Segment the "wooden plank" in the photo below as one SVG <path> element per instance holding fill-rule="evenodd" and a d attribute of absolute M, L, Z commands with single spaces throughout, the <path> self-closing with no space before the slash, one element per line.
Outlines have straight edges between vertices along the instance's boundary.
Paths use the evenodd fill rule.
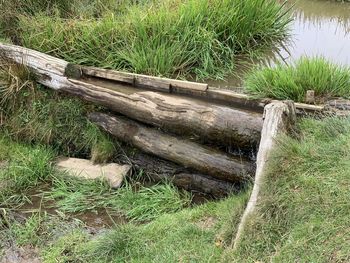
<path fill-rule="evenodd" d="M 135 79 L 134 74 L 132 74 L 124 72 L 119 72 L 112 70 L 111 70 L 106 69 L 102 70 L 100 68 L 92 67 L 86 67 L 82 66 L 82 71 L 85 75 L 97 77 L 117 81 L 134 85 Z"/>
<path fill-rule="evenodd" d="M 204 102 L 193 98 L 149 91 L 142 91 L 131 94 L 116 91 L 103 87 L 87 83 L 79 80 L 67 78 L 65 74 L 67 63 L 61 60 L 39 52 L 15 46 L 6 46 L 2 45 L 0 48 L 6 49 L 8 57 L 20 56 L 16 61 L 21 61 L 25 55 L 25 65 L 31 70 L 36 73 L 38 82 L 50 88 L 66 92 L 70 94 L 78 96 L 86 100 L 103 106 L 136 120 L 156 126 L 162 127 L 175 133 L 183 134 L 196 135 L 211 141 L 225 144 L 230 143 L 242 148 L 250 148 L 256 146 L 260 139 L 260 135 L 262 124 L 261 114 L 226 107 Z"/>
<path fill-rule="evenodd" d="M 129 73 L 112 70 L 91 67 L 87 67 L 83 66 L 82 70 L 85 75 L 103 78 L 123 82 L 137 86 L 143 86 L 159 90 L 163 90 L 169 92 L 171 88 L 175 88 L 181 90 L 185 90 L 206 91 L 208 88 L 208 84 L 185 81 L 166 78 L 155 77 L 146 75 Z"/>

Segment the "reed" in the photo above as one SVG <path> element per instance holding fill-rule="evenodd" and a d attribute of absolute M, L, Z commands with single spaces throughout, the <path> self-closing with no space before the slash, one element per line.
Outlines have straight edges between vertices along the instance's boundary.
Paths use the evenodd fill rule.
<path fill-rule="evenodd" d="M 153 1 L 141 1 L 142 3 L 126 5 L 123 12 L 107 11 L 100 18 L 80 19 L 64 19 L 59 16 L 50 16 L 40 13 L 31 16 L 25 15 L 19 15 L 20 38 L 25 46 L 49 53 L 75 63 L 102 67 L 160 76 L 177 77 L 222 78 L 228 73 L 233 71 L 238 55 L 255 55 L 273 46 L 277 46 L 288 37 L 288 27 L 290 20 L 290 12 L 276 0 L 249 0 L 245 1 L 231 0 L 192 0 L 186 1 L 168 0 L 163 2 Z"/>
<path fill-rule="evenodd" d="M 305 102 L 305 95 L 307 90 L 314 90 L 316 96 L 317 102 L 322 102 L 332 97 L 339 97 L 350 98 L 350 69 L 347 67 L 336 65 L 321 57 L 311 58 L 304 57 L 292 65 L 278 65 L 275 67 L 265 67 L 254 70 L 246 76 L 244 83 L 245 88 L 248 93 L 255 97 L 262 98 L 266 97 L 280 99 L 290 99 L 299 102 Z"/>

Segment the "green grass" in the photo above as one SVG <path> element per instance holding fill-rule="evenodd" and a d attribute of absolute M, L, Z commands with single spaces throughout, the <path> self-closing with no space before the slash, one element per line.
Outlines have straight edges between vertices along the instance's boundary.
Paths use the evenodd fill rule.
<path fill-rule="evenodd" d="M 32 147 L 19 145 L 1 137 L 0 142 L 0 149 L 4 150 L 0 155 L 1 159 L 8 162 L 5 167 L 0 168 L 0 206 L 3 207 L 15 208 L 23 204 L 28 201 L 27 190 L 37 186 L 41 183 L 46 181 L 53 173 L 52 160 L 54 155 L 51 150 L 41 146 Z"/>
<path fill-rule="evenodd" d="M 330 117 L 322 120 L 304 119 L 300 121 L 301 139 L 286 137 L 280 138 L 280 146 L 273 159 L 273 163 L 262 187 L 262 193 L 256 215 L 251 218 L 247 228 L 243 235 L 243 240 L 236 253 L 228 253 L 227 262 L 241 262 L 239 258 L 244 258 L 248 262 L 350 262 L 350 223 L 349 219 L 350 203 L 350 118 L 343 119 Z"/>
<path fill-rule="evenodd" d="M 193 208 L 188 208 L 176 213 L 163 215 L 151 222 L 143 225 L 130 223 L 118 227 L 94 238 L 90 238 L 89 242 L 84 241 L 84 245 L 80 242 L 72 243 L 65 237 L 52 243 L 43 250 L 45 262 L 54 262 L 55 258 L 59 260 L 65 257 L 64 251 L 66 250 L 75 252 L 70 256 L 78 262 L 180 262 L 202 262 L 204 261 L 215 262 L 219 261 L 226 244 L 230 242 L 247 199 L 247 192 L 237 196 L 233 196 L 225 200 L 217 202 L 212 202 Z"/>
<path fill-rule="evenodd" d="M 106 162 L 114 158 L 117 151 L 114 140 L 86 118 L 87 113 L 100 108 L 84 103 L 78 99 L 68 97 L 64 95 L 55 93 L 35 83 L 35 77 L 23 66 L 10 61 L 2 60 L 0 66 L 0 113 L 2 117 L 1 130 L 12 138 L 27 143 L 46 144 L 51 146 L 57 153 L 67 156 L 91 157 L 94 162 Z"/>
<path fill-rule="evenodd" d="M 129 220 L 142 221 L 149 221 L 154 219 L 165 213 L 173 213 L 178 211 L 185 207 L 189 206 L 191 197 L 187 192 L 179 192 L 172 184 L 161 184 L 148 187 L 139 185 L 135 190 L 133 184 L 128 183 L 120 189 L 116 190 L 111 189 L 107 183 L 103 181 L 93 181 L 79 180 L 73 177 L 57 176 L 53 180 L 51 189 L 45 195 L 45 200 L 55 201 L 55 205 L 60 211 L 73 213 L 76 212 L 82 212 L 91 210 L 95 211 L 102 208 L 106 209 L 112 213 L 118 212 L 126 216 Z"/>
<path fill-rule="evenodd" d="M 335 97 L 340 97 L 349 98 L 350 90 L 350 69 L 347 67 L 336 65 L 321 57 L 309 58 L 304 57 L 292 65 L 278 65 L 275 67 L 266 67 L 254 70 L 245 77 L 244 85 L 247 92 L 255 97 L 261 98 L 290 99 L 299 102 L 305 102 L 306 90 L 314 90 L 317 101 L 321 102 L 328 98 Z"/>
<path fill-rule="evenodd" d="M 64 19 L 57 15 L 56 16 L 39 13 L 35 15 L 18 15 L 18 27 L 23 30 L 19 30 L 18 37 L 25 46 L 36 49 L 66 59 L 70 62 L 160 76 L 187 77 L 194 75 L 198 78 L 221 78 L 233 70 L 238 55 L 247 55 L 269 49 L 273 46 L 277 46 L 288 37 L 288 27 L 290 20 L 290 13 L 276 0 L 250 0 L 246 1 L 230 0 L 192 0 L 188 1 L 168 0 L 166 1 L 140 1 L 144 4 L 128 4 L 123 12 L 108 11 L 99 18 L 81 19 Z"/>

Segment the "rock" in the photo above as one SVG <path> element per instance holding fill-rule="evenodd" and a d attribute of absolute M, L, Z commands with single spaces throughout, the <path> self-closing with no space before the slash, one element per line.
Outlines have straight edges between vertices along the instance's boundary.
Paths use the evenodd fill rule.
<path fill-rule="evenodd" d="M 124 178 L 131 169 L 131 165 L 121 165 L 114 163 L 99 165 L 101 164 L 93 164 L 93 162 L 89 160 L 84 159 L 72 158 L 66 158 L 58 160 L 56 164 L 57 168 L 61 171 L 68 172 L 70 175 L 75 176 L 82 178 L 89 179 L 105 178 L 109 183 L 112 188 L 119 188 L 122 183 Z"/>
<path fill-rule="evenodd" d="M 315 91 L 313 90 L 307 90 L 305 100 L 306 103 L 310 104 L 314 104 L 315 102 Z"/>

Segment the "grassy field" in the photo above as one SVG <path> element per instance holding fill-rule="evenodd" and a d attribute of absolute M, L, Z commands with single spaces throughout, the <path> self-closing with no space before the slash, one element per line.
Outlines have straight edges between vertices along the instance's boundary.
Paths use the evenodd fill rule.
<path fill-rule="evenodd" d="M 332 63 L 321 57 L 311 58 L 304 57 L 294 64 L 288 65 L 278 65 L 274 67 L 264 67 L 254 70 L 245 77 L 244 85 L 247 92 L 253 96 L 260 98 L 272 98 L 284 100 L 288 99 L 304 103 L 307 90 L 315 90 L 316 102 L 321 102 L 333 97 L 338 97 L 349 98 L 350 94 L 350 68 L 343 66 L 339 66 Z"/>
<path fill-rule="evenodd" d="M 6 14 L 2 21 L 12 20 L 3 27 L 3 37 L 8 37 L 21 44 L 65 59 L 71 62 L 152 75 L 177 77 L 220 78 L 233 71 L 238 55 L 255 56 L 272 47 L 276 47 L 288 38 L 288 27 L 290 20 L 290 13 L 276 0 L 251 0 L 247 1 L 229 0 L 197 0 L 181 1 L 177 0 L 155 1 L 121 1 L 118 6 L 111 1 L 94 0 L 88 5 L 81 0 L 72 1 L 52 1 L 46 5 L 42 4 L 24 4 L 19 1 L 12 3 L 3 2 L 4 9 L 10 10 L 10 20 Z M 12 10 L 19 10 L 15 15 Z"/>

